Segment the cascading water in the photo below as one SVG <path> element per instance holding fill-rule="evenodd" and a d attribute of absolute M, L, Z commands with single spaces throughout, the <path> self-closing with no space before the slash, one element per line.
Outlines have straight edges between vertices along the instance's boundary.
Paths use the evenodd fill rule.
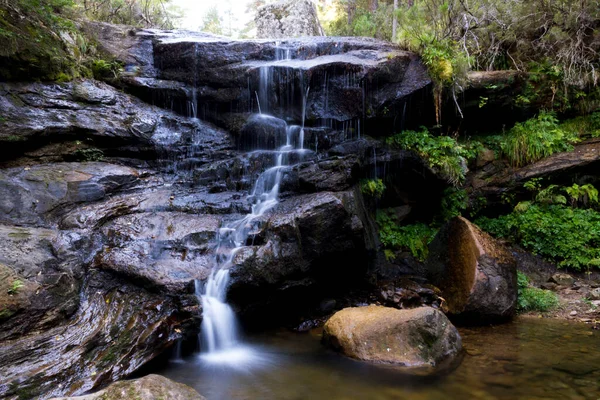
<path fill-rule="evenodd" d="M 286 125 L 286 143 L 270 153 L 274 155 L 274 165 L 262 172 L 257 178 L 249 198 L 252 203 L 251 212 L 243 218 L 227 224 L 219 229 L 214 248 L 215 257 L 211 273 L 204 284 L 196 280 L 196 293 L 202 303 L 203 317 L 201 328 L 202 357 L 208 361 L 218 363 L 233 363 L 237 365 L 252 356 L 250 349 L 241 345 L 239 341 L 236 315 L 226 301 L 227 288 L 230 274 L 229 269 L 233 264 L 236 253 L 247 244 L 250 233 L 255 230 L 258 218 L 277 204 L 281 181 L 285 168 L 289 167 L 290 154 L 296 152 L 301 156 L 304 152 L 304 122 L 308 89 L 302 100 L 302 126 Z M 272 67 L 261 67 L 259 73 L 260 81 L 257 96 L 261 113 L 269 109 L 269 91 L 272 84 L 273 74 Z M 276 60 L 291 60 L 291 49 L 276 49 Z M 272 118 L 264 114 L 263 118 Z"/>

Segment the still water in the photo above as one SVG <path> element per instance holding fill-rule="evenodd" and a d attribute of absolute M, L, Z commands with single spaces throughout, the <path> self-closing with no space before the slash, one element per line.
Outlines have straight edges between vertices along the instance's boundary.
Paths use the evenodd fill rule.
<path fill-rule="evenodd" d="M 416 400 L 459 399 L 600 399 L 600 333 L 585 325 L 546 319 L 520 318 L 511 323 L 493 327 L 459 329 L 463 338 L 465 353 L 461 364 L 453 371 L 438 377 L 421 378 L 405 376 L 394 370 L 355 361 L 329 351 L 321 346 L 319 333 L 301 334 L 282 332 L 249 338 L 247 350 L 250 356 L 238 365 L 215 365 L 194 354 L 179 361 L 170 362 L 154 372 L 193 387 L 209 400 L 234 399 L 338 399 L 342 400 L 367 399 L 379 400 L 406 399 Z"/>

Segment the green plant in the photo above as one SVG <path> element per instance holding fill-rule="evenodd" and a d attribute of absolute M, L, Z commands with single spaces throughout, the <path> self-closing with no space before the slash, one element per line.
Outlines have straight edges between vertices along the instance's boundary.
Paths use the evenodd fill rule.
<path fill-rule="evenodd" d="M 571 200 L 571 203 L 574 207 L 578 202 L 584 205 L 588 205 L 590 203 L 598 203 L 598 190 L 594 186 L 590 184 L 586 184 L 581 186 L 577 184 L 573 184 L 572 186 L 565 189 Z"/>
<path fill-rule="evenodd" d="M 387 211 L 381 210 L 377 212 L 376 219 L 379 229 L 379 234 L 381 242 L 386 249 L 393 249 L 409 251 L 414 257 L 423 262 L 428 257 L 428 245 L 435 236 L 437 230 L 423 223 L 417 223 L 409 225 L 398 225 L 393 217 Z M 390 253 L 386 253 L 386 258 L 389 254 Z"/>
<path fill-rule="evenodd" d="M 443 223 L 444 222 L 456 216 L 461 215 L 464 210 L 468 207 L 468 196 L 467 192 L 463 189 L 459 189 L 451 187 L 446 189 L 443 193 L 441 201 L 441 208 L 440 215 Z"/>
<path fill-rule="evenodd" d="M 122 65 L 116 61 L 109 61 L 101 59 L 94 59 L 91 64 L 91 70 L 95 79 L 105 79 L 116 78 L 122 73 L 123 69 Z"/>
<path fill-rule="evenodd" d="M 579 270 L 586 268 L 600 267 L 600 213 L 590 209 L 575 209 L 559 204 L 545 204 L 522 203 L 510 214 L 494 218 L 483 217 L 476 220 L 476 224 L 486 231 L 496 236 L 506 238 L 551 261 L 557 262 L 560 267 L 567 267 Z"/>
<path fill-rule="evenodd" d="M 361 192 L 364 194 L 377 199 L 381 198 L 385 191 L 386 187 L 382 180 L 377 178 L 378 179 L 369 179 L 361 180 L 360 184 Z"/>
<path fill-rule="evenodd" d="M 7 291 L 8 294 L 11 295 L 17 294 L 18 292 L 24 285 L 22 281 L 18 279 L 15 279 L 11 284 L 8 290 Z"/>
<path fill-rule="evenodd" d="M 73 156 L 77 161 L 101 161 L 104 159 L 104 155 L 103 151 L 97 148 L 87 148 L 83 149 L 78 149 L 74 151 Z"/>
<path fill-rule="evenodd" d="M 501 144 L 502 151 L 514 167 L 520 167 L 532 163 L 557 152 L 573 150 L 572 144 L 578 140 L 577 136 L 570 132 L 566 132 L 559 127 L 557 118 L 551 113 L 545 112 L 540 112 L 537 117 L 528 120 L 523 123 L 517 123 L 508 133 L 504 138 Z"/>
<path fill-rule="evenodd" d="M 522 312 L 529 311 L 535 311 L 544 312 L 549 311 L 559 306 L 560 303 L 557 295 L 550 291 L 537 288 L 530 286 L 529 280 L 525 274 L 517 270 L 518 293 L 517 310 Z"/>
<path fill-rule="evenodd" d="M 466 157 L 471 153 L 454 139 L 448 136 L 434 136 L 429 133 L 427 129 L 423 127 L 420 131 L 404 131 L 387 138 L 386 143 L 405 149 L 413 151 L 420 155 L 429 165 L 434 170 L 439 173 L 451 183 L 457 185 L 464 180 L 466 171 Z"/>

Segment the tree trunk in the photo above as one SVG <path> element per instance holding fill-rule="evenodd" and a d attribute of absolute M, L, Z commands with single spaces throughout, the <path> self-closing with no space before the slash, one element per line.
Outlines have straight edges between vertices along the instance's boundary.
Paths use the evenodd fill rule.
<path fill-rule="evenodd" d="M 392 36 L 391 40 L 394 41 L 396 40 L 398 19 L 397 16 L 398 4 L 398 0 L 394 0 L 393 7 L 393 21 L 392 32 Z"/>

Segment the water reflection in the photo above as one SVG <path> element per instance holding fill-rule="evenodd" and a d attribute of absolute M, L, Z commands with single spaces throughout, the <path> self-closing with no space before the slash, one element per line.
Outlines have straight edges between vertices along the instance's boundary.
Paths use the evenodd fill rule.
<path fill-rule="evenodd" d="M 461 399 L 584 399 L 597 400 L 600 396 L 600 334 L 585 325 L 577 325 L 559 321 L 527 318 L 522 318 L 513 323 L 493 327 L 460 329 L 465 349 L 465 356 L 460 366 L 448 375 L 432 377 L 411 377 L 393 370 L 351 360 L 322 348 L 317 334 L 297 334 L 282 332 L 251 338 L 248 349 L 252 351 L 252 362 L 238 366 L 206 364 L 196 354 L 184 359 L 184 363 L 171 363 L 163 369 L 156 372 L 194 387 L 209 400 L 232 399 L 355 399 L 389 400 L 404 399 L 416 400 Z"/>

